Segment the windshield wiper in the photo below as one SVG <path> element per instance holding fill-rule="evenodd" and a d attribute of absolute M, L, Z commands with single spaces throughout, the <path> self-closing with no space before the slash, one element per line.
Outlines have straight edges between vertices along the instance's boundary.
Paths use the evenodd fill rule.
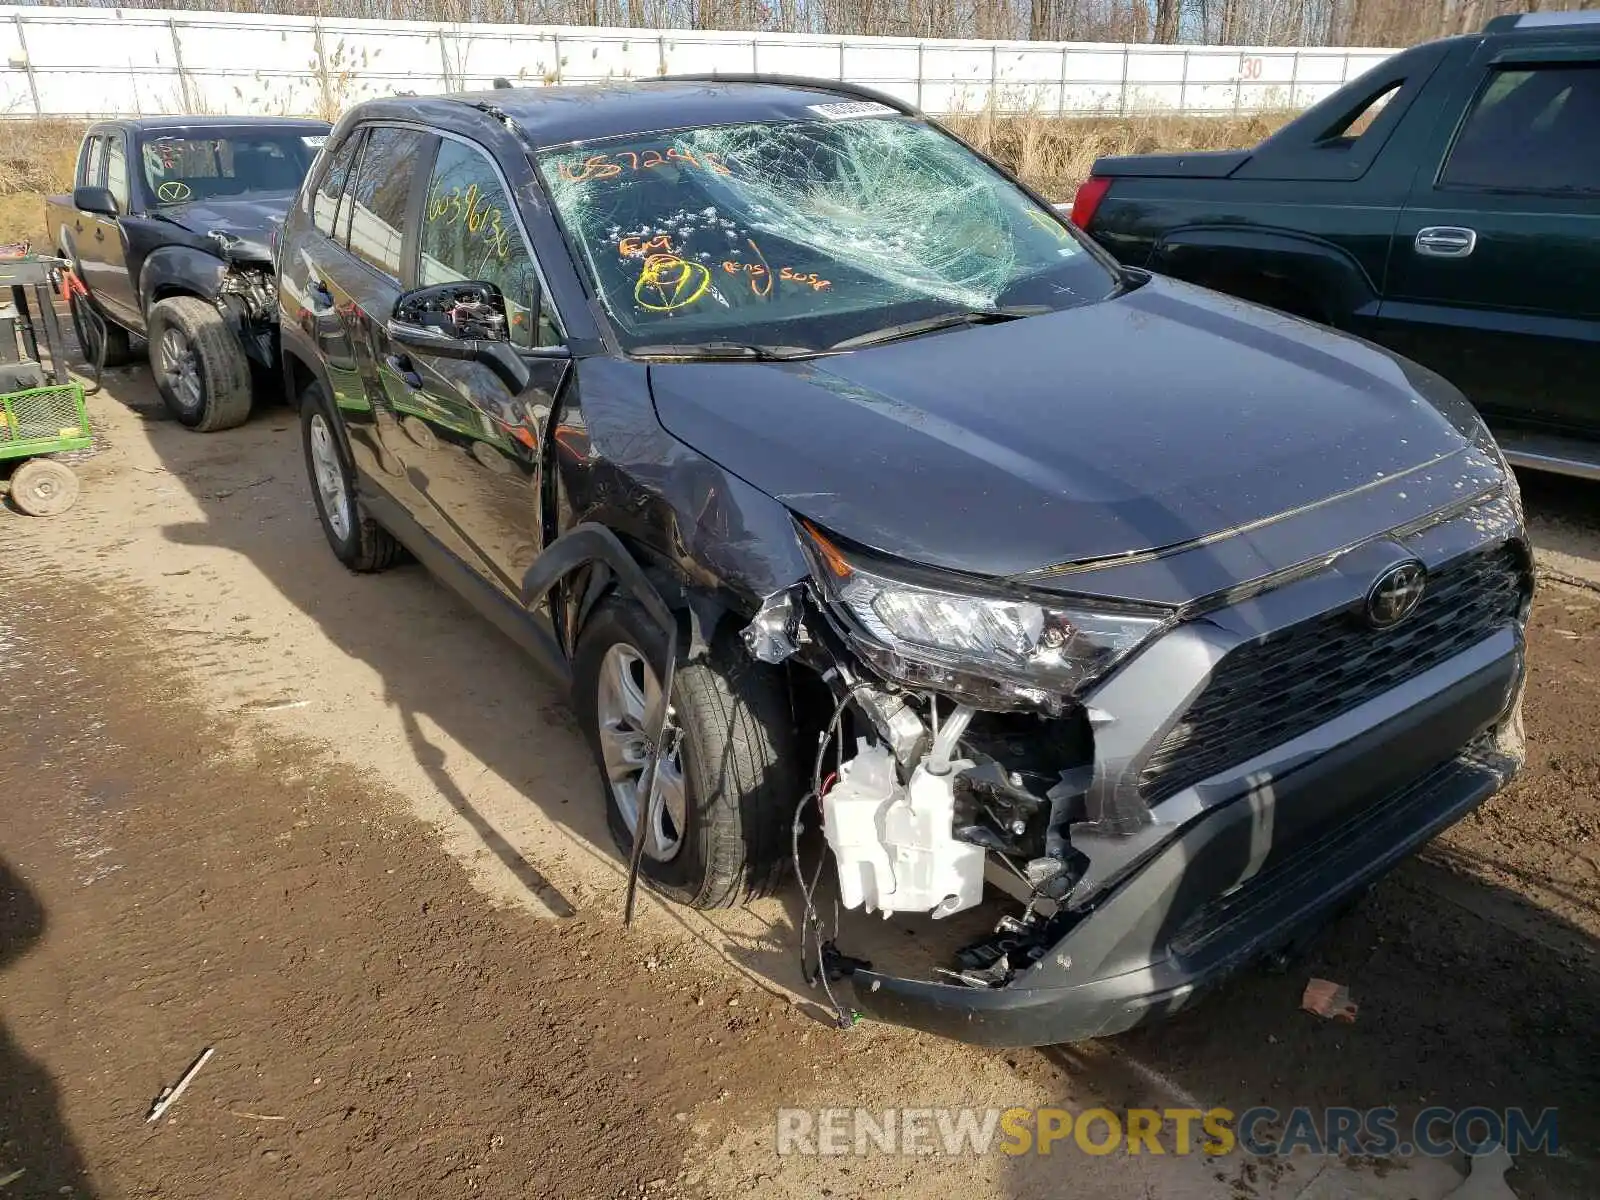
<path fill-rule="evenodd" d="M 631 357 L 652 360 L 719 360 L 742 361 L 789 361 L 813 356 L 820 352 L 811 348 L 795 346 L 750 344 L 724 341 L 710 341 L 701 343 L 649 345 L 638 347 L 630 351 Z"/>
<path fill-rule="evenodd" d="M 1043 314 L 1054 310 L 1046 305 L 1016 305 L 945 313 L 926 318 L 893 325 L 856 335 L 833 344 L 831 350 L 847 350 L 886 343 L 944 329 L 967 325 L 994 324 Z"/>

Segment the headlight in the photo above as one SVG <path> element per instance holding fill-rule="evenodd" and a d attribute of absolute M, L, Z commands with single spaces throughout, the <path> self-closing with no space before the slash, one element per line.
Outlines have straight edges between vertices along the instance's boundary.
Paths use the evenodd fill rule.
<path fill-rule="evenodd" d="M 945 691 L 983 707 L 1015 707 L 1021 704 L 1059 708 L 1063 700 L 1098 678 L 1167 624 L 1170 617 L 1156 613 L 1084 608 L 1021 595 L 987 594 L 960 581 L 946 587 L 907 567 L 905 579 L 888 572 L 896 570 L 843 551 L 813 527 L 801 525 L 815 576 L 827 599 L 846 619 L 843 623 L 854 647 L 883 675 L 907 686 Z"/>

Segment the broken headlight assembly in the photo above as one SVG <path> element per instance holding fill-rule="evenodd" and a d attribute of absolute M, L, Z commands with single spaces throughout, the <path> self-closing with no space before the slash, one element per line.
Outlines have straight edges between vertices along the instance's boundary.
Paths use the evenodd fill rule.
<path fill-rule="evenodd" d="M 1102 676 L 1170 623 L 1171 615 L 1157 610 L 1082 606 L 1019 593 L 1009 595 L 957 576 L 947 576 L 844 549 L 812 525 L 800 522 L 801 538 L 812 564 L 813 576 L 855 651 L 886 679 L 914 690 L 930 689 L 983 709 L 1034 707 L 1058 713 L 1070 697 Z"/>

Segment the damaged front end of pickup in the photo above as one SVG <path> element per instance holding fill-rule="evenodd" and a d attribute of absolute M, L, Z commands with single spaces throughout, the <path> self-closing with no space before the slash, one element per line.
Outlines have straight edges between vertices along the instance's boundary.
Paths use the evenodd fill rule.
<path fill-rule="evenodd" d="M 1100 717 L 1074 696 L 1172 623 L 1173 612 L 1148 608 L 1081 607 L 883 561 L 801 521 L 797 528 L 811 568 L 810 581 L 770 595 L 742 633 L 749 653 L 759 661 L 804 663 L 827 683 L 835 706 L 822 731 L 793 837 L 807 911 L 803 959 L 808 981 L 826 986 L 851 978 L 859 1011 L 980 1041 L 963 1025 L 1000 995 L 1012 996 L 1088 910 L 1076 902 L 1092 863 L 1074 841 L 1086 834 L 1132 834 L 1152 822 L 1139 792 L 1095 794 L 1094 722 Z M 838 904 L 847 910 L 946 918 L 981 904 L 986 880 L 1021 906 L 1001 917 L 989 934 L 955 950 L 934 981 L 897 978 L 844 951 L 822 927 L 815 893 L 820 867 L 807 880 L 798 860 L 803 817 L 814 800 L 836 868 Z M 903 998 L 946 1008 L 948 1019 L 900 1011 Z M 849 1011 L 835 998 L 842 1024 Z"/>
<path fill-rule="evenodd" d="M 277 299 L 272 249 L 264 243 L 221 230 L 210 230 L 208 235 L 224 265 L 215 287 L 214 302 L 237 336 L 248 357 L 262 367 L 270 369 L 277 365 Z"/>

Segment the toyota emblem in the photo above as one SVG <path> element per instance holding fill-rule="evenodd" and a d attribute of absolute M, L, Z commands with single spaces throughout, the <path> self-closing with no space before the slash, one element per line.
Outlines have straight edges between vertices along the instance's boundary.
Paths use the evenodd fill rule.
<path fill-rule="evenodd" d="M 1419 605 L 1426 586 L 1426 570 L 1420 562 L 1408 561 L 1390 567 L 1377 578 L 1369 590 L 1366 600 L 1366 614 L 1370 625 L 1380 629 L 1395 626 L 1413 613 Z"/>

